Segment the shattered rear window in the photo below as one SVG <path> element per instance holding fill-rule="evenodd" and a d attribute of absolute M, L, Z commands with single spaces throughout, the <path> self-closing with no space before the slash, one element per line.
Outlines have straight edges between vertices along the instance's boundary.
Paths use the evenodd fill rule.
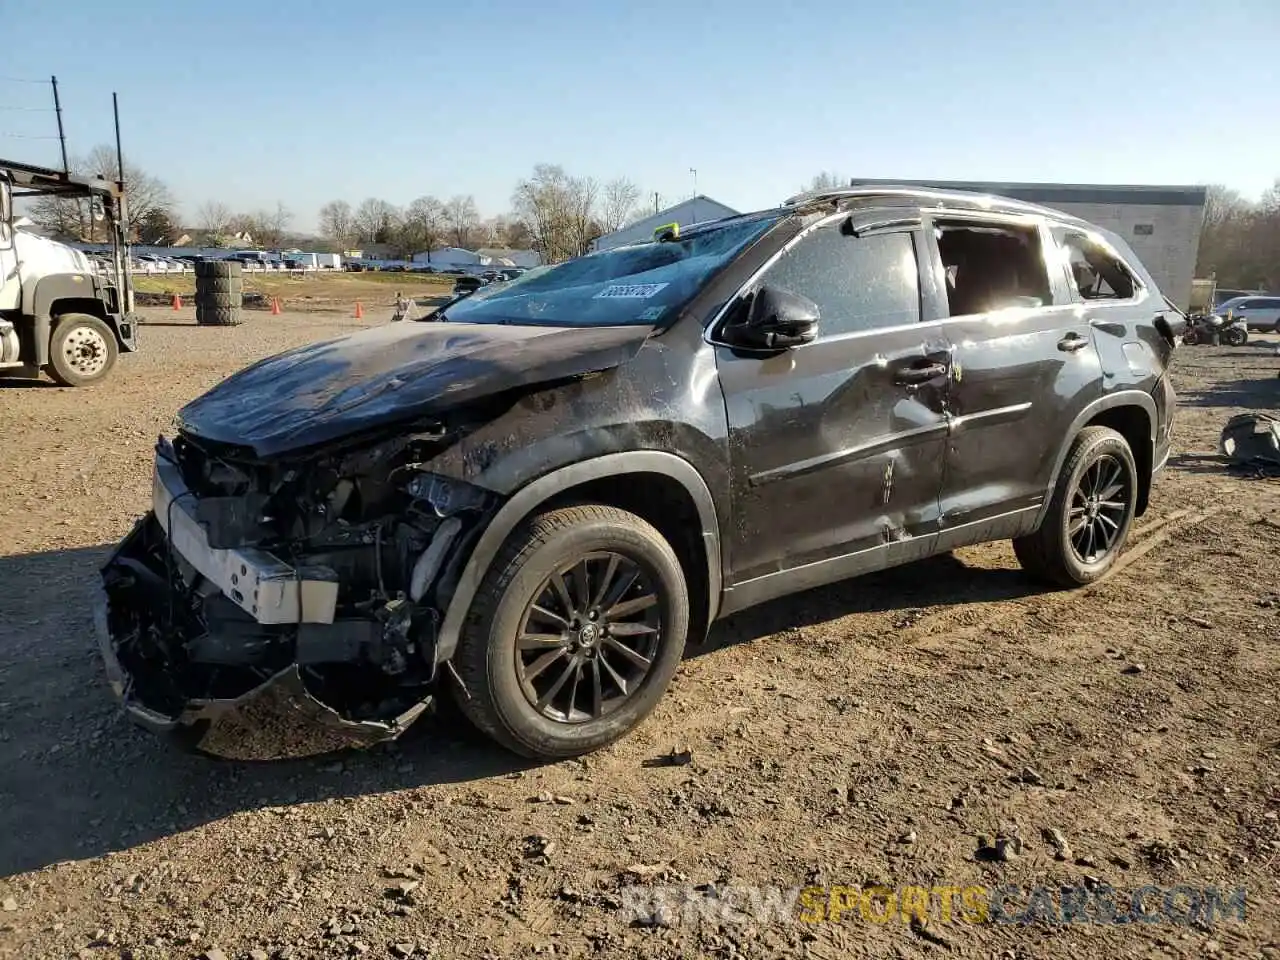
<path fill-rule="evenodd" d="M 777 216 L 743 218 L 697 229 L 679 240 L 638 244 L 589 255 L 525 274 L 482 297 L 475 295 L 448 308 L 444 319 L 454 322 L 562 326 L 599 326 L 659 324 L 670 320 L 710 279 L 778 221 Z"/>

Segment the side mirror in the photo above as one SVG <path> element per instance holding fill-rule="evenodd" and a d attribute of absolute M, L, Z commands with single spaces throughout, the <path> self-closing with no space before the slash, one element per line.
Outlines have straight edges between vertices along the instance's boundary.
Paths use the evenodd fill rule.
<path fill-rule="evenodd" d="M 809 343 L 816 340 L 821 313 L 817 304 L 803 296 L 784 289 L 762 286 L 752 295 L 744 317 L 726 327 L 724 333 L 730 343 L 751 349 L 770 350 L 781 350 Z"/>

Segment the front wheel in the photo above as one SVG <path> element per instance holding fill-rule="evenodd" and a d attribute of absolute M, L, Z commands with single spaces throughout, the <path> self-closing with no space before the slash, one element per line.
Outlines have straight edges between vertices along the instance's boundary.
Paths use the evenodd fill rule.
<path fill-rule="evenodd" d="M 476 726 L 513 752 L 542 760 L 578 756 L 607 745 L 636 727 L 655 707 L 680 664 L 689 624 L 689 598 L 681 565 L 669 543 L 650 523 L 631 513 L 601 504 L 557 509 L 529 519 L 513 533 L 495 559 L 472 604 L 453 662 L 459 682 L 455 691 L 462 711 Z"/>
<path fill-rule="evenodd" d="M 1053 586 L 1070 588 L 1085 585 L 1101 578 L 1114 564 L 1127 538 L 1136 509 L 1138 482 L 1136 464 L 1126 439 L 1116 431 L 1106 427 L 1096 426 L 1083 429 L 1074 441 L 1057 480 L 1046 517 L 1037 532 L 1013 541 L 1014 551 L 1022 567 L 1033 576 Z"/>
<path fill-rule="evenodd" d="M 1241 327 L 1233 327 L 1223 332 L 1222 337 L 1223 344 L 1233 346 L 1244 345 L 1247 341 L 1248 337 L 1247 330 Z"/>
<path fill-rule="evenodd" d="M 50 343 L 50 375 L 60 385 L 70 387 L 88 386 L 105 379 L 117 360 L 118 350 L 115 334 L 101 319 L 88 314 L 66 313 L 56 319 Z"/>

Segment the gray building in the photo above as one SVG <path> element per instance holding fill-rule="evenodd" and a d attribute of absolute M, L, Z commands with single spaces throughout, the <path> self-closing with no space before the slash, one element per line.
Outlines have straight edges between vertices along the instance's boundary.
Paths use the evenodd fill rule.
<path fill-rule="evenodd" d="M 919 186 L 974 191 L 1000 195 L 1057 209 L 1091 222 L 1123 237 L 1142 261 L 1165 295 L 1185 310 L 1189 305 L 1204 211 L 1206 187 L 1181 185 L 1167 186 L 947 181 L 854 180 L 851 185 L 890 185 Z"/>

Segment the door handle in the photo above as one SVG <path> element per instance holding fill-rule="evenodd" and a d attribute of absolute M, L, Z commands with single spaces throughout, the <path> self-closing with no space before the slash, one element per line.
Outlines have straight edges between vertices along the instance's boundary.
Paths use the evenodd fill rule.
<path fill-rule="evenodd" d="M 930 362 L 923 365 L 901 367 L 896 370 L 894 376 L 894 383 L 901 385 L 917 385 L 947 375 L 947 365 L 939 362 Z"/>
<path fill-rule="evenodd" d="M 1089 345 L 1089 339 L 1073 332 L 1068 334 L 1058 341 L 1057 346 L 1058 349 L 1065 352 L 1074 352 Z"/>

